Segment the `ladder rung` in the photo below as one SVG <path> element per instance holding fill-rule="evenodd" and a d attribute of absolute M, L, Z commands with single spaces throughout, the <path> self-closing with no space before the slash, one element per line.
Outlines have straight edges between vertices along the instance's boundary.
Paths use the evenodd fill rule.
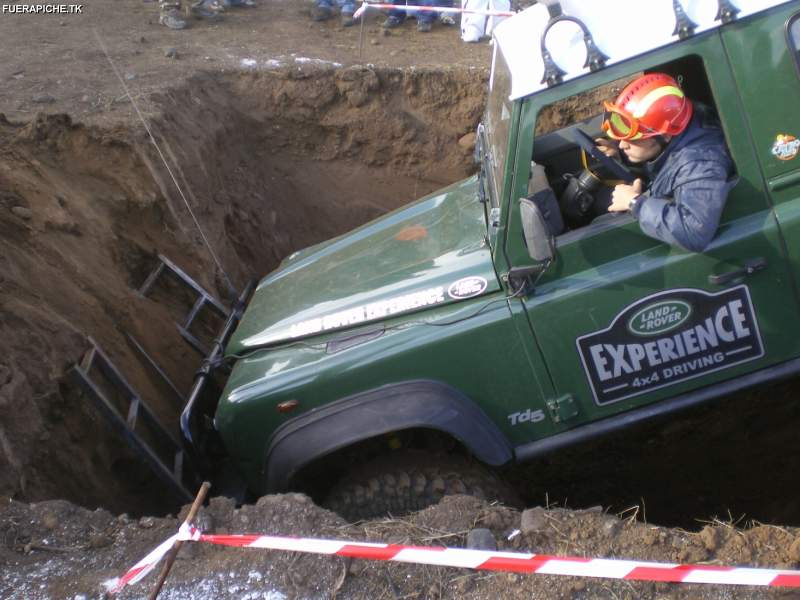
<path fill-rule="evenodd" d="M 183 481 L 183 471 L 184 453 L 181 449 L 175 453 L 173 467 L 173 474 L 175 478 L 179 481 Z"/>
<path fill-rule="evenodd" d="M 186 329 L 176 322 L 175 325 L 181 335 L 203 358 L 210 354 L 210 349 L 205 346 L 199 339 Z"/>
<path fill-rule="evenodd" d="M 88 373 L 92 366 L 95 355 L 95 346 L 93 346 L 85 352 L 80 363 L 81 368 Z"/>
<path fill-rule="evenodd" d="M 184 325 L 185 330 L 189 330 L 193 322 L 208 300 L 207 296 L 201 295 L 197 299 L 190 312 Z"/>
<path fill-rule="evenodd" d="M 134 397 L 131 401 L 128 412 L 127 421 L 127 425 L 129 429 L 134 430 L 137 422 L 139 406 L 139 397 Z"/>
<path fill-rule="evenodd" d="M 165 267 L 163 260 L 160 260 L 159 265 L 152 271 L 139 290 L 139 292 L 142 296 L 146 296 L 150 289 L 163 271 Z"/>

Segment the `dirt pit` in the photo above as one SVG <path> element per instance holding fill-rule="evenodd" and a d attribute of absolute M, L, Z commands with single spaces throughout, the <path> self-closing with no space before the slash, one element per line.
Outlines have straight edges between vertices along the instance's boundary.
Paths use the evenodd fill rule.
<path fill-rule="evenodd" d="M 151 516 L 177 513 L 179 504 L 129 449 L 67 375 L 95 339 L 171 431 L 177 431 L 178 401 L 131 346 L 130 334 L 163 366 L 182 395 L 188 391 L 200 358 L 174 327 L 190 308 L 174 287 L 159 287 L 145 298 L 136 292 L 163 254 L 224 302 L 249 279 L 262 277 L 290 252 L 334 236 L 473 172 L 469 139 L 483 108 L 489 51 L 485 46 L 465 46 L 439 27 L 422 42 L 411 26 L 384 37 L 374 16 L 365 27 L 365 60 L 358 60 L 359 31 L 308 22 L 308 2 L 263 0 L 254 12 L 226 14 L 223 26 L 198 22 L 180 37 L 152 23 L 153 4 L 141 3 L 121 11 L 112 0 L 96 0 L 86 22 L 97 27 L 146 116 L 173 175 L 169 173 L 109 69 L 101 49 L 85 42 L 91 30 L 73 21 L 0 21 L 1 38 L 20 50 L 20 63 L 0 66 L 0 173 L 0 540 L 0 596 L 16 598 L 86 598 L 99 596 L 99 582 L 118 574 L 175 531 L 177 520 Z M 349 525 L 301 495 L 273 496 L 237 510 L 224 498 L 213 499 L 203 526 L 218 532 L 305 535 L 463 547 L 468 529 L 489 527 L 501 548 L 572 555 L 796 568 L 800 565 L 797 493 L 797 381 L 720 400 L 714 406 L 542 459 L 507 474 L 530 506 L 546 506 L 519 537 L 506 539 L 526 519 L 517 511 L 456 497 L 411 517 Z M 539 578 L 246 551 L 188 547 L 162 597 L 172 598 L 395 597 L 546 598 L 763 598 L 763 590 Z M 193 213 L 214 250 L 220 270 L 193 223 Z M 241 60 L 253 57 L 261 68 L 241 70 Z M 149 583 L 125 597 L 145 597 Z M 796 597 L 777 589 L 769 597 Z M 174 46 L 178 60 L 164 56 Z"/>
<path fill-rule="evenodd" d="M 67 115 L 40 116 L 28 123 L 0 122 L 0 228 L 2 239 L 2 397 L 6 415 L 0 430 L 6 454 L 0 487 L 5 493 L 30 500 L 58 497 L 115 511 L 159 512 L 157 488 L 146 482 L 147 473 L 108 428 L 86 396 L 81 399 L 64 375 L 89 347 L 88 337 L 101 347 L 170 431 L 177 431 L 178 405 L 131 346 L 129 334 L 157 361 L 186 398 L 200 358 L 176 331 L 191 309 L 174 290 L 158 285 L 146 298 L 136 292 L 164 255 L 227 305 L 231 300 L 229 289 L 242 290 L 247 280 L 263 276 L 292 252 L 339 234 L 471 173 L 471 146 L 457 141 L 475 128 L 483 106 L 484 81 L 465 70 L 424 71 L 359 67 L 336 69 L 313 66 L 256 73 L 202 74 L 151 100 L 159 115 L 149 123 L 165 162 L 141 127 L 102 129 L 72 123 Z"/>

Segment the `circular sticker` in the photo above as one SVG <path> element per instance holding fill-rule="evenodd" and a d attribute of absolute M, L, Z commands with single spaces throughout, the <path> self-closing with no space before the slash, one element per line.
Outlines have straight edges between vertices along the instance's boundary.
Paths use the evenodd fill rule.
<path fill-rule="evenodd" d="M 488 283 L 486 279 L 478 276 L 471 276 L 460 279 L 449 286 L 448 291 L 448 295 L 454 299 L 463 299 L 478 296 L 486 290 Z"/>
<path fill-rule="evenodd" d="M 800 141 L 795 136 L 788 134 L 778 134 L 771 150 L 773 155 L 780 160 L 787 161 L 795 158 L 800 150 Z"/>

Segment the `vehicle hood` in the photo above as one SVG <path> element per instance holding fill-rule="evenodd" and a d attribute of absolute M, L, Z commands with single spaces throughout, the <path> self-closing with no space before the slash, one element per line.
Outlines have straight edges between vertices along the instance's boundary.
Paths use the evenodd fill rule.
<path fill-rule="evenodd" d="M 396 211 L 340 237 L 291 255 L 278 268 L 259 283 L 237 329 L 226 348 L 226 355 L 236 355 L 256 348 L 386 320 L 395 316 L 478 296 L 499 289 L 486 239 L 484 208 L 478 200 L 476 178 L 472 177 Z"/>

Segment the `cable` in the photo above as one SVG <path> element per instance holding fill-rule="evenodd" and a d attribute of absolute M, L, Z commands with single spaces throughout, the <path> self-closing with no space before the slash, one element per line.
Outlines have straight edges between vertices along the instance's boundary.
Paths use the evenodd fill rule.
<path fill-rule="evenodd" d="M 97 41 L 134 108 L 156 150 L 172 180 L 208 250 L 214 262 L 224 278 L 230 293 L 233 297 L 236 297 L 236 291 L 229 278 L 226 272 L 222 266 L 192 209 L 183 191 L 151 131 L 137 104 L 111 58 L 96 28 L 92 28 Z"/>

